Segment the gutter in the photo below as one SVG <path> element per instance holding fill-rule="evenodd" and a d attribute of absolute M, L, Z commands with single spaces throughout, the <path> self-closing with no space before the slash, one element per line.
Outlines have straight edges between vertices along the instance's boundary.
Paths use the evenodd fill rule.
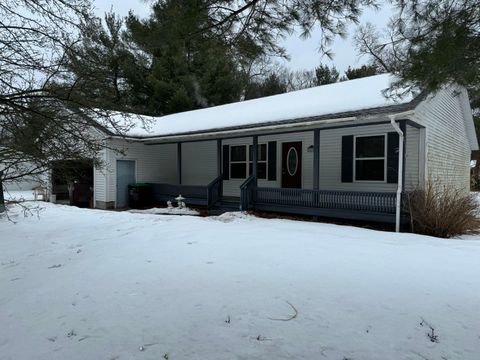
<path fill-rule="evenodd" d="M 404 156 L 404 139 L 405 135 L 396 122 L 395 119 L 401 116 L 402 117 L 410 118 L 414 113 L 414 111 L 407 111 L 407 112 L 389 115 L 390 121 L 392 126 L 399 135 L 399 147 L 398 170 L 397 190 L 396 195 L 396 212 L 395 231 L 400 233 L 400 226 L 401 204 L 401 199 L 403 188 L 403 178 Z"/>

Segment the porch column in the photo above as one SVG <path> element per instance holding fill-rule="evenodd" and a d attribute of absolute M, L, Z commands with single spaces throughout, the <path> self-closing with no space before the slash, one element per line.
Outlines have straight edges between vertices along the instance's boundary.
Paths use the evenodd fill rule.
<path fill-rule="evenodd" d="M 217 141 L 217 177 L 220 177 L 222 174 L 222 160 L 221 155 L 222 157 L 222 141 L 223 140 L 219 139 Z"/>
<path fill-rule="evenodd" d="M 399 122 L 399 126 L 400 128 L 403 133 L 403 149 L 404 149 L 403 153 L 403 157 L 402 182 L 402 188 L 404 192 L 405 190 L 405 182 L 406 162 L 406 147 L 407 127 L 407 122 L 406 120 L 402 120 L 400 121 Z"/>
<path fill-rule="evenodd" d="M 258 136 L 253 136 L 253 143 L 252 158 L 253 156 L 252 163 L 252 174 L 255 178 L 255 185 L 257 182 L 257 175 L 258 151 Z"/>
<path fill-rule="evenodd" d="M 313 169 L 313 186 L 315 190 L 319 190 L 319 163 L 320 157 L 319 159 L 320 151 L 320 130 L 315 128 L 314 133 L 314 153 L 313 160 L 314 164 Z"/>
<path fill-rule="evenodd" d="M 177 143 L 177 176 L 178 184 L 181 185 L 182 183 L 182 145 L 179 141 L 179 143 Z"/>

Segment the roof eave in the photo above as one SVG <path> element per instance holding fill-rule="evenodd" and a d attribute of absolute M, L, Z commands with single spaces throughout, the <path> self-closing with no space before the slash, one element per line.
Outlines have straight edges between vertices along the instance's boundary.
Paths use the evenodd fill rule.
<path fill-rule="evenodd" d="M 131 136 L 113 135 L 109 137 L 127 139 L 133 141 L 142 141 L 146 142 L 173 139 L 190 138 L 194 136 L 200 137 L 205 135 L 212 136 L 219 135 L 223 133 L 233 132 L 237 133 L 243 131 L 247 132 L 256 130 L 261 131 L 269 128 L 294 126 L 301 126 L 314 121 L 321 123 L 337 122 L 342 121 L 350 121 L 355 118 L 380 114 L 398 113 L 414 109 L 425 96 L 420 95 L 408 103 L 359 110 L 346 112 L 327 114 L 319 116 L 314 116 L 290 119 L 268 122 L 260 124 L 252 124 L 236 126 L 215 128 L 206 130 L 184 132 L 161 135 L 139 136 Z"/>

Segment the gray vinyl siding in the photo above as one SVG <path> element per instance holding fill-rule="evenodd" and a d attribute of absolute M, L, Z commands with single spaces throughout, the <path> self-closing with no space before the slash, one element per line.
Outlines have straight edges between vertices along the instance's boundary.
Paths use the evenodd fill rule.
<path fill-rule="evenodd" d="M 436 93 L 435 96 L 431 96 L 417 106 L 415 110 L 415 120 L 426 126 L 426 179 L 440 186 L 452 186 L 469 191 L 471 149 L 465 123 L 466 114 L 463 113 L 464 109 L 463 102 L 469 100 L 465 90 L 451 86 Z"/>
<path fill-rule="evenodd" d="M 258 179 L 258 185 L 261 187 L 268 187 L 281 188 L 282 171 L 282 144 L 286 142 L 302 142 L 302 188 L 309 189 L 313 189 L 313 152 L 308 152 L 308 147 L 313 145 L 313 131 L 307 131 L 309 132 L 290 133 L 265 136 L 258 136 L 258 144 L 266 144 L 271 141 L 277 141 L 277 166 L 276 181 L 270 181 L 263 179 Z M 240 196 L 240 187 L 245 180 L 246 179 L 230 179 L 224 181 L 224 196 Z M 222 141 L 224 145 L 252 145 L 252 137 L 245 137 L 247 138 L 230 139 Z"/>
<path fill-rule="evenodd" d="M 308 132 L 290 133 L 259 137 L 258 143 L 267 143 L 270 141 L 277 141 L 277 168 L 276 181 L 259 180 L 258 182 L 259 186 L 266 187 L 274 187 L 279 188 L 281 187 L 282 173 L 282 144 L 288 142 L 302 142 L 302 188 L 307 189 L 313 189 L 313 151 L 309 152 L 308 147 L 313 146 L 313 131 Z"/>
<path fill-rule="evenodd" d="M 203 141 L 199 142 L 182 143 L 182 184 L 187 185 L 207 185 L 217 177 L 217 141 Z"/>
<path fill-rule="evenodd" d="M 420 183 L 419 175 L 420 163 L 421 160 L 420 155 L 420 129 L 409 126 L 406 127 L 405 164 L 405 190 L 410 191 L 415 189 L 419 187 Z"/>
<path fill-rule="evenodd" d="M 391 184 L 380 182 L 358 182 L 342 183 L 341 179 L 342 149 L 342 136 L 355 135 L 380 135 L 385 134 L 394 130 L 390 124 L 380 124 L 368 126 L 342 128 L 329 130 L 322 130 L 320 133 L 320 166 L 319 187 L 323 190 L 348 191 L 372 191 L 387 192 L 396 191 L 398 184 Z"/>
<path fill-rule="evenodd" d="M 107 149 L 103 155 L 107 166 L 101 169 L 95 169 L 95 182 L 96 200 L 108 202 L 116 200 L 116 159 L 136 160 L 136 177 L 139 182 L 169 183 L 174 184 L 178 183 L 177 174 L 177 144 L 149 145 L 116 140 L 109 145 L 115 145 L 123 154 Z M 342 135 L 372 135 L 383 134 L 394 131 L 390 124 L 373 124 L 364 126 L 339 128 L 335 129 L 324 129 L 320 131 L 320 166 L 319 186 L 322 190 L 367 191 L 380 191 L 391 192 L 396 191 L 397 185 L 377 182 L 363 182 L 341 183 L 341 153 Z M 182 184 L 187 185 L 206 185 L 217 177 L 217 145 L 215 140 L 211 141 L 191 142 L 182 144 Z M 313 151 L 308 149 L 313 146 L 313 131 L 305 131 L 280 134 L 258 136 L 259 144 L 277 141 L 277 172 L 275 181 L 270 181 L 263 179 L 258 179 L 259 186 L 280 188 L 282 180 L 282 144 L 286 142 L 302 142 L 302 189 L 313 189 Z M 407 126 L 405 182 L 407 189 L 414 189 L 419 183 L 420 158 L 419 153 L 420 130 Z M 246 179 L 230 179 L 224 181 L 224 196 L 240 196 L 240 187 Z M 251 145 L 253 141 L 251 136 L 243 138 L 228 139 L 222 140 L 222 145 Z M 387 121 L 383 117 L 377 121 Z"/>
<path fill-rule="evenodd" d="M 355 181 L 347 183 L 342 183 L 341 178 L 341 156 L 342 136 L 354 135 L 381 135 L 395 131 L 390 124 L 380 124 L 376 125 L 343 128 L 320 131 L 320 166 L 319 187 L 323 190 L 346 191 L 367 191 L 392 192 L 397 190 L 397 183 Z M 419 159 L 419 130 L 413 127 L 407 126 L 406 133 L 405 164 L 405 183 L 407 190 L 417 187 L 418 183 Z"/>
<path fill-rule="evenodd" d="M 324 190 L 353 191 L 372 191 L 389 192 L 396 191 L 397 183 L 362 182 L 341 183 L 341 151 L 342 135 L 370 135 L 383 134 L 395 131 L 390 124 L 374 124 L 366 126 L 349 127 L 320 131 L 320 164 L 319 189 Z M 313 131 L 272 135 L 266 136 L 259 136 L 259 144 L 277 140 L 277 181 L 258 180 L 258 184 L 262 187 L 281 187 L 282 142 L 302 141 L 302 189 L 313 189 L 313 152 L 308 150 L 309 146 L 313 145 Z M 405 156 L 405 185 L 407 190 L 411 190 L 419 186 L 419 173 L 421 158 L 419 154 L 420 146 L 420 130 L 407 125 Z M 245 179 L 231 179 L 224 182 L 224 195 L 229 196 L 239 196 L 239 188 Z M 224 140 L 223 144 L 233 145 L 240 144 L 252 144 L 252 137 Z M 388 121 L 387 117 L 379 120 Z"/>

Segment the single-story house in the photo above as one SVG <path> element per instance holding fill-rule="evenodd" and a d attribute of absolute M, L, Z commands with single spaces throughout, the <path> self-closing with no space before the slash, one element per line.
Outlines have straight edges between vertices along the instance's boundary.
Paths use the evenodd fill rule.
<path fill-rule="evenodd" d="M 212 207 L 227 203 L 237 208 L 385 222 L 400 223 L 400 199 L 403 193 L 425 185 L 427 180 L 440 184 L 450 184 L 469 191 L 470 155 L 478 146 L 468 95 L 465 89 L 456 85 L 447 86 L 432 94 L 421 93 L 395 97 L 384 96 L 393 79 L 389 73 L 257 99 L 154 118 L 144 117 L 149 126 L 135 126 L 122 135 L 105 129 L 107 146 L 101 155 L 106 167 L 94 169 L 94 205 L 99 208 L 122 208 L 127 206 L 127 185 L 134 182 L 152 183 L 155 200 L 166 201 L 182 193 L 187 203 Z"/>

